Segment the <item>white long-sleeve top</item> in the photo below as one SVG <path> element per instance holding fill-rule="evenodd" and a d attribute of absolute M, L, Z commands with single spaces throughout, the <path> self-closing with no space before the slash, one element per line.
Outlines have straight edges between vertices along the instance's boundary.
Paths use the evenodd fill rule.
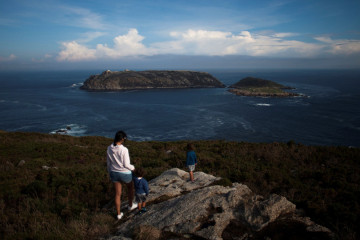
<path fill-rule="evenodd" d="M 130 159 L 128 150 L 125 146 L 121 145 L 118 145 L 114 146 L 113 144 L 107 147 L 107 169 L 110 174 L 111 171 L 120 172 L 128 172 L 133 170 L 136 168 L 131 164 L 130 163 Z"/>

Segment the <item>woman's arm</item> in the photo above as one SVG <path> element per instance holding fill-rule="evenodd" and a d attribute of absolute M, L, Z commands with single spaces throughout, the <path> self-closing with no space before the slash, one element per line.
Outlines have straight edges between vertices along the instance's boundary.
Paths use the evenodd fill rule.
<path fill-rule="evenodd" d="M 123 161 L 124 167 L 125 168 L 126 168 L 130 170 L 131 171 L 133 171 L 135 169 L 134 164 L 133 166 L 130 162 L 130 158 L 129 153 L 127 148 L 125 148 L 124 151 L 122 158 L 124 162 Z"/>

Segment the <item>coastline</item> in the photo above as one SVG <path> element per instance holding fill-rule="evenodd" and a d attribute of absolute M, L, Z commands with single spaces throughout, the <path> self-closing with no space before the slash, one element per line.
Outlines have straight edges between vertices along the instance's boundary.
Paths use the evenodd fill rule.
<path fill-rule="evenodd" d="M 284 92 L 275 92 L 271 93 L 271 92 L 253 91 L 249 89 L 229 89 L 228 91 L 238 96 L 260 97 L 297 97 L 302 96 L 302 95 L 295 93 L 291 93 L 283 91 Z"/>

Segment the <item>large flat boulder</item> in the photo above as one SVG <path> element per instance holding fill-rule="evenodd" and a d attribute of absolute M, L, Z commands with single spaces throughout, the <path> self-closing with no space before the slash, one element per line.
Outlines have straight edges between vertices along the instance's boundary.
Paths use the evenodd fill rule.
<path fill-rule="evenodd" d="M 218 178 L 201 172 L 195 172 L 195 184 L 188 181 L 188 172 L 175 168 L 167 171 L 158 177 L 149 182 L 150 189 L 148 211 L 142 214 L 133 213 L 125 213 L 125 218 L 117 222 L 117 234 L 107 239 L 119 239 L 139 237 L 138 233 L 141 232 L 151 239 L 165 239 L 167 235 L 174 239 L 179 239 L 186 237 L 201 239 L 266 239 L 281 230 L 286 238 L 291 238 L 291 234 L 295 234 L 299 237 L 304 237 L 314 239 L 332 239 L 332 233 L 326 228 L 316 224 L 309 219 L 299 215 L 295 205 L 284 197 L 274 194 L 264 197 L 256 194 L 244 184 L 236 183 L 231 187 L 216 185 Z M 292 231 L 283 231 L 285 226 Z"/>

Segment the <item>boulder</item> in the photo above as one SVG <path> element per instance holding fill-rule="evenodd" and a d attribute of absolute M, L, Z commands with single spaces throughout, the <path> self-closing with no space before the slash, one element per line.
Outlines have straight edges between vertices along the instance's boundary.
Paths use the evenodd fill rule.
<path fill-rule="evenodd" d="M 25 160 L 21 160 L 18 164 L 17 166 L 20 167 L 24 165 L 25 165 L 26 161 L 25 163 Z"/>
<path fill-rule="evenodd" d="M 146 235 L 146 231 L 151 232 L 152 239 L 166 239 L 169 235 L 173 239 L 189 238 L 206 239 L 262 239 L 271 238 L 273 234 L 277 233 L 286 226 L 292 230 L 283 235 L 289 238 L 294 234 L 304 236 L 314 239 L 332 239 L 332 232 L 326 228 L 316 224 L 309 219 L 299 216 L 296 206 L 285 198 L 276 194 L 272 194 L 267 197 L 260 196 L 251 191 L 246 185 L 239 183 L 234 183 L 232 187 L 226 187 L 215 184 L 219 178 L 200 172 L 194 172 L 195 183 L 188 181 L 188 172 L 175 168 L 164 172 L 163 174 L 149 182 L 150 191 L 147 212 L 141 214 L 125 212 L 125 217 L 117 223 L 116 235 L 107 239 L 119 239 L 126 238 L 147 239 L 139 237 L 139 231 Z M 292 231 L 293 228 L 301 232 Z"/>

